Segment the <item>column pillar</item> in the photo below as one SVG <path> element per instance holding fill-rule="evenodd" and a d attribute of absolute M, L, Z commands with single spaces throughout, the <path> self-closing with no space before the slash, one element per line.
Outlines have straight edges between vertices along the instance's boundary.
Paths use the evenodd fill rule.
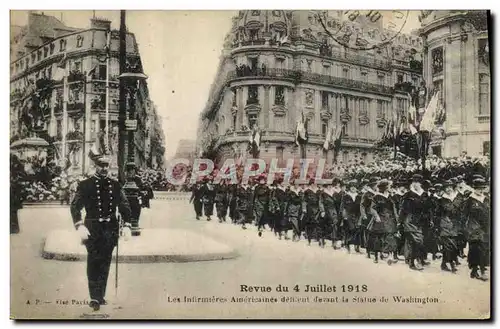
<path fill-rule="evenodd" d="M 244 108 L 244 98 L 243 91 L 244 91 L 242 87 L 237 87 L 237 109 L 238 107 L 237 114 L 237 119 L 236 130 L 239 131 L 244 123 L 243 124 Z"/>
<path fill-rule="evenodd" d="M 51 96 L 49 107 L 50 105 L 50 110 L 49 129 L 49 135 L 51 136 L 55 136 L 56 134 L 56 125 L 57 127 L 55 116 L 55 110 L 54 108 L 56 103 L 57 97 L 57 91 L 55 88 L 52 92 L 52 98 Z"/>
<path fill-rule="evenodd" d="M 268 85 L 264 85 L 264 101 L 262 110 L 263 110 L 264 119 L 263 126 L 265 129 L 269 129 L 271 125 L 270 126 L 271 119 L 270 121 L 271 115 L 271 101 L 275 98 L 271 97 L 273 96 L 273 92 L 275 87 L 272 87 Z"/>

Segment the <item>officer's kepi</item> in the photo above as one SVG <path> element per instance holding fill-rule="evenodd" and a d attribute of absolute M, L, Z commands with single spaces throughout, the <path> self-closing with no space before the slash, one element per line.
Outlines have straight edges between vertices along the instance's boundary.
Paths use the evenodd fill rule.
<path fill-rule="evenodd" d="M 101 167 L 105 167 L 109 166 L 110 162 L 110 161 L 109 157 L 105 154 L 102 154 L 96 151 L 91 149 L 89 152 L 89 158 L 93 161 L 95 165 Z"/>

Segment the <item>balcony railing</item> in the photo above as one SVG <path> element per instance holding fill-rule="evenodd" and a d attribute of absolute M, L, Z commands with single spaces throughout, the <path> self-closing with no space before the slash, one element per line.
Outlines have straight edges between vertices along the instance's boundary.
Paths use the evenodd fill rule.
<path fill-rule="evenodd" d="M 320 55 L 326 57 L 339 60 L 362 65 L 372 67 L 383 69 L 390 69 L 392 62 L 388 60 L 378 59 L 367 56 L 362 55 L 352 52 L 345 52 L 335 51 L 328 46 L 320 45 L 319 51 Z M 265 45 L 265 39 L 259 39 L 257 40 L 252 40 L 239 42 L 235 42 L 233 48 L 237 48 L 241 45 L 242 46 L 260 46 Z M 269 40 L 269 46 L 274 46 L 279 43 L 273 40 Z"/>
<path fill-rule="evenodd" d="M 489 123 L 490 121 L 490 116 L 488 115 L 481 115 L 477 117 L 478 119 L 478 123 L 480 124 Z"/>
<path fill-rule="evenodd" d="M 303 81 L 328 85 L 338 87 L 342 87 L 356 90 L 364 92 L 372 92 L 384 94 L 393 94 L 393 88 L 381 85 L 344 78 L 302 71 L 286 69 L 258 69 L 250 72 L 246 71 L 234 71 L 230 72 L 229 77 L 232 80 L 240 78 L 250 79 L 248 78 L 261 79 L 265 79 L 269 78 L 273 79 L 278 78 L 287 79 L 297 84 Z"/>
<path fill-rule="evenodd" d="M 258 39 L 254 40 L 242 41 L 241 44 L 243 46 L 252 46 L 263 45 L 265 44 L 265 40 L 263 39 Z"/>
<path fill-rule="evenodd" d="M 410 82 L 397 82 L 399 83 L 395 83 L 394 88 L 395 91 L 398 91 L 412 94 L 413 84 Z"/>
<path fill-rule="evenodd" d="M 256 98 L 249 98 L 246 103 L 247 105 L 258 104 L 259 104 L 259 100 Z"/>

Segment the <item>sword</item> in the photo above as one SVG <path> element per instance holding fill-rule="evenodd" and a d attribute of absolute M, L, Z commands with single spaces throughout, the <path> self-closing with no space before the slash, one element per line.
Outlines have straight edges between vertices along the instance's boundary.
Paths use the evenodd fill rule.
<path fill-rule="evenodd" d="M 118 236 L 116 248 L 115 267 L 115 298 L 117 297 L 118 293 L 118 267 L 119 247 L 119 241 L 121 233 L 123 223 L 122 218 L 120 214 L 118 214 L 118 224 L 119 222 L 118 229 Z"/>

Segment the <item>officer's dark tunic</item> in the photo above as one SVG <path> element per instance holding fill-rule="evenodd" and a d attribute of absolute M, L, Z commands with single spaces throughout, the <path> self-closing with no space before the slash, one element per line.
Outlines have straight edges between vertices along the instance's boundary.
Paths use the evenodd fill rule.
<path fill-rule="evenodd" d="M 202 192 L 203 208 L 204 215 L 208 217 L 212 216 L 213 214 L 215 198 L 216 193 L 215 188 L 211 183 L 205 183 L 201 188 Z"/>
<path fill-rule="evenodd" d="M 289 189 L 286 194 L 285 218 L 287 218 L 293 229 L 294 235 L 299 238 L 301 234 L 301 225 L 300 223 L 303 211 L 305 209 L 305 205 L 302 192 L 293 189 Z"/>
<path fill-rule="evenodd" d="M 424 239 L 422 227 L 422 223 L 425 222 L 425 217 L 427 213 L 425 208 L 427 204 L 424 193 L 419 194 L 411 190 L 403 196 L 402 206 L 400 213 L 400 221 L 402 222 L 405 234 L 405 243 L 406 245 L 405 258 L 408 257 L 411 261 L 422 255 L 422 251 L 424 250 Z"/>
<path fill-rule="evenodd" d="M 113 250 L 117 243 L 119 234 L 119 224 L 116 215 L 116 210 L 118 209 L 124 221 L 124 225 L 129 226 L 131 213 L 128 201 L 125 195 L 120 187 L 119 182 L 110 178 L 95 175 L 81 182 L 78 187 L 74 198 L 71 205 L 71 213 L 75 228 L 82 224 L 86 226 L 90 233 L 89 239 L 84 242 L 88 253 L 87 262 L 87 273 L 90 298 L 97 301 L 103 301 L 105 296 L 107 282 L 112 255 Z M 86 215 L 85 221 L 82 221 L 81 213 L 81 209 L 85 209 Z"/>
<path fill-rule="evenodd" d="M 320 189 L 315 191 L 308 188 L 304 193 L 304 201 L 306 205 L 306 214 L 304 220 L 304 228 L 309 242 L 313 239 L 319 239 L 319 229 L 320 213 L 322 208 L 321 193 Z"/>
<path fill-rule="evenodd" d="M 469 269 L 478 266 L 482 269 L 489 265 L 490 241 L 490 222 L 491 218 L 490 209 L 490 200 L 487 196 L 482 200 L 478 197 L 472 194 L 466 202 L 465 212 L 467 220 L 466 231 L 469 244 L 469 251 L 467 259 L 469 264 Z"/>
<path fill-rule="evenodd" d="M 199 185 L 195 185 L 192 190 L 192 194 L 190 199 L 193 203 L 194 209 L 196 214 L 196 218 L 202 216 L 203 202 L 202 204 L 203 191 Z"/>
<path fill-rule="evenodd" d="M 336 201 L 337 194 L 334 190 L 324 189 L 321 193 L 325 215 L 324 218 L 320 219 L 321 223 L 320 222 L 321 232 L 322 238 L 330 238 L 333 244 L 337 240 L 339 236 L 337 231 L 338 227 L 339 215 L 337 212 Z"/>
<path fill-rule="evenodd" d="M 220 219 L 225 219 L 226 216 L 229 203 L 229 185 L 220 184 L 216 186 L 215 205 L 216 205 L 217 217 Z"/>
<path fill-rule="evenodd" d="M 265 226 L 263 225 L 268 224 L 268 207 L 270 195 L 270 190 L 268 186 L 264 185 L 257 185 L 254 190 L 253 209 L 254 214 L 256 222 L 259 228 Z"/>
<path fill-rule="evenodd" d="M 358 222 L 359 222 L 360 212 L 361 196 L 358 194 L 343 193 L 342 201 L 341 205 L 342 217 L 344 221 L 344 240 L 347 245 L 352 244 L 358 246 L 360 243 L 360 232 Z"/>

